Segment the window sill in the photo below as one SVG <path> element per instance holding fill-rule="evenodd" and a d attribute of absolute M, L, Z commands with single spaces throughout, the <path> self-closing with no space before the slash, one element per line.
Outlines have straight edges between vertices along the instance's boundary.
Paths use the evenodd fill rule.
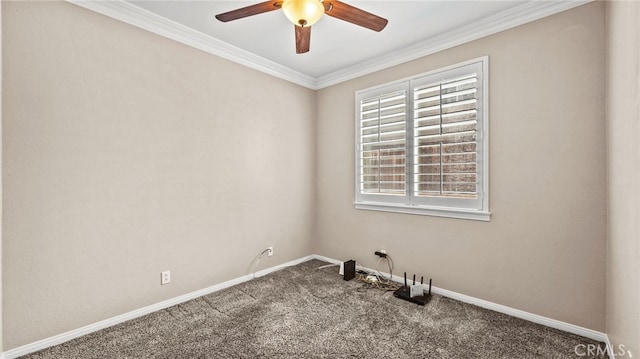
<path fill-rule="evenodd" d="M 455 208 L 432 207 L 420 206 L 413 206 L 401 204 L 395 204 L 371 202 L 355 202 L 354 204 L 356 209 L 380 211 L 398 213 L 418 215 L 422 215 L 461 219 L 483 221 L 490 222 L 490 212 L 474 210 L 470 210 Z"/>

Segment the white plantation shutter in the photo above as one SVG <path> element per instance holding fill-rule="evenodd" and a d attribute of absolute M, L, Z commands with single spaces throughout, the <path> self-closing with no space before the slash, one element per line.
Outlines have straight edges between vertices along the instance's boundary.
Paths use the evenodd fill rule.
<path fill-rule="evenodd" d="M 370 194 L 389 194 L 404 195 L 406 191 L 406 120 L 407 96 L 405 90 L 387 93 L 363 99 L 360 103 L 360 179 L 360 192 Z"/>
<path fill-rule="evenodd" d="M 472 73 L 459 78 L 417 86 L 413 88 L 414 115 L 413 119 L 414 139 L 414 196 L 441 196 L 461 198 L 477 198 L 478 193 L 477 162 L 477 74 Z"/>
<path fill-rule="evenodd" d="M 488 154 L 486 74 L 489 59 L 483 58 L 478 60 L 356 93 L 356 208 L 485 220 L 489 219 L 487 190 L 488 186 Z"/>

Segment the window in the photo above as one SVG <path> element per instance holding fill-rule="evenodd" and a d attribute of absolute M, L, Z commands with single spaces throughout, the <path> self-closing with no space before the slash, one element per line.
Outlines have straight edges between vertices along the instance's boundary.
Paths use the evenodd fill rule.
<path fill-rule="evenodd" d="M 362 91 L 356 92 L 356 208 L 365 209 L 481 220 L 489 220 L 488 201 L 488 86 L 487 81 L 488 57 L 479 59 Z"/>

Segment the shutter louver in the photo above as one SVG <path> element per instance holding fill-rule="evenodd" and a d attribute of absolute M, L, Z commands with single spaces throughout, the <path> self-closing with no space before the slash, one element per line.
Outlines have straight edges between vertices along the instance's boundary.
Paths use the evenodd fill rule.
<path fill-rule="evenodd" d="M 477 74 L 472 74 L 451 80 L 413 87 L 414 115 L 413 141 L 414 151 L 414 178 L 413 191 L 415 196 L 440 196 L 475 199 L 478 195 L 477 147 Z"/>
<path fill-rule="evenodd" d="M 407 98 L 405 90 L 364 99 L 360 103 L 360 134 L 360 165 L 360 193 L 375 194 L 391 194 L 404 195 L 406 191 L 406 106 Z"/>
<path fill-rule="evenodd" d="M 489 194 L 488 56 L 356 92 L 355 101 L 355 208 L 360 209 L 490 221 Z"/>

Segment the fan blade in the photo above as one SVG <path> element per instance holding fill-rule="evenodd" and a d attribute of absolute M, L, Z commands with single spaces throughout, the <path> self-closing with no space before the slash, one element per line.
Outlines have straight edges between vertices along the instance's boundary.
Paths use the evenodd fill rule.
<path fill-rule="evenodd" d="M 310 48 L 311 27 L 303 27 L 294 25 L 295 30 L 296 48 L 296 54 L 300 54 L 308 52 Z"/>
<path fill-rule="evenodd" d="M 325 0 L 323 3 L 325 7 L 325 14 L 375 31 L 380 31 L 386 27 L 388 20 L 360 9 L 337 0 Z"/>
<path fill-rule="evenodd" d="M 226 22 L 271 11 L 276 10 L 281 8 L 282 1 L 275 1 L 271 0 L 241 8 L 227 12 L 216 15 L 215 17 L 222 22 Z"/>

